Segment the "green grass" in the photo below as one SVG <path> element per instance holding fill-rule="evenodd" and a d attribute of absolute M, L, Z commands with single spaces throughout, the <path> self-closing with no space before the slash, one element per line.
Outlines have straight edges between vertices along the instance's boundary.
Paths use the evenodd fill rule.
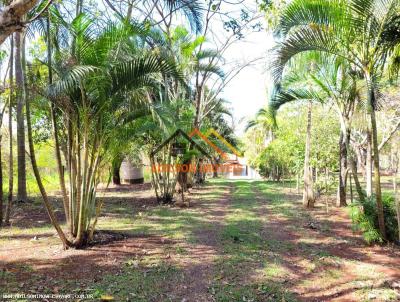
<path fill-rule="evenodd" d="M 270 245 L 260 236 L 265 218 L 259 215 L 263 206 L 257 198 L 258 192 L 253 189 L 251 183 L 238 181 L 232 182 L 218 179 L 212 181 L 212 189 L 202 195 L 201 202 L 209 203 L 211 207 L 221 199 L 223 191 L 228 187 L 232 187 L 233 195 L 225 217 L 217 234 L 221 244 L 221 256 L 217 258 L 214 266 L 216 273 L 209 288 L 209 293 L 218 301 L 295 301 L 293 295 L 286 290 L 280 280 L 287 273 L 278 259 L 267 256 Z M 113 296 L 116 300 L 137 301 L 175 301 L 173 297 L 168 296 L 169 286 L 180 286 L 184 283 L 182 269 L 178 266 L 158 261 L 150 256 L 139 259 L 132 259 L 127 261 L 119 274 L 106 275 L 100 283 L 92 290 L 96 297 L 107 295 Z M 198 243 L 197 232 L 203 229 L 213 227 L 207 217 L 199 216 L 196 208 L 182 209 L 165 206 L 159 206 L 136 214 L 134 217 L 116 221 L 112 219 L 100 223 L 101 228 L 123 229 L 133 234 L 158 235 L 182 242 Z M 179 245 L 170 244 L 164 246 L 164 251 L 178 255 L 189 256 L 187 250 Z M 262 278 L 256 282 L 246 281 L 247 277 L 251 278 L 254 271 Z"/>
<path fill-rule="evenodd" d="M 183 297 L 176 299 L 188 280 L 184 278 L 187 266 L 194 265 L 190 261 L 202 259 L 191 259 L 191 246 L 204 243 L 201 233 L 210 229 L 216 237 L 217 241 L 213 247 L 216 252 L 215 262 L 211 264 L 212 269 L 207 276 L 208 292 L 217 302 L 240 301 L 297 301 L 295 295 L 290 291 L 291 286 L 300 287 L 306 291 L 314 287 L 314 282 L 332 287 L 342 279 L 349 264 L 357 278 L 354 282 L 371 282 L 384 278 L 363 262 L 337 257 L 331 254 L 326 245 L 320 243 L 317 231 L 311 231 L 303 227 L 312 217 L 307 211 L 302 210 L 296 198 L 287 194 L 289 183 L 274 183 L 262 181 L 249 181 L 213 179 L 207 188 L 201 191 L 201 197 L 191 208 L 181 208 L 166 206 L 152 206 L 139 209 L 124 199 L 107 204 L 97 226 L 101 230 L 113 230 L 137 236 L 154 236 L 170 240 L 161 244 L 154 253 L 137 256 L 128 255 L 119 268 L 113 268 L 119 271 L 99 276 L 97 283 L 90 280 L 83 280 L 82 291 L 94 295 L 97 300 L 106 295 L 113 296 L 115 301 L 181 301 Z M 18 235 L 39 236 L 41 243 L 59 240 L 46 234 L 55 234 L 52 226 L 46 223 L 42 226 L 28 229 L 14 228 L 1 230 L 0 244 L 6 244 L 11 240 L 17 240 Z M 369 296 L 376 296 L 386 301 L 394 301 L 395 292 L 389 288 L 372 289 L 368 284 L 364 288 L 356 291 L 360 301 L 367 301 Z M 308 277 L 300 280 L 293 277 L 293 271 L 287 260 L 294 255 L 299 269 L 306 273 Z M 13 271 L 5 271 L 0 276 L 10 287 L 19 288 Z M 293 232 L 296 236 L 283 239 L 271 227 L 270 223 L 280 226 L 286 232 Z M 222 202 L 225 207 L 223 216 L 217 222 L 211 213 Z M 75 280 L 64 282 L 60 291 L 67 292 L 73 288 Z M 210 210 L 209 214 L 201 215 L 195 204 L 200 203 Z M 321 221 L 319 230 L 322 234 L 329 231 L 329 227 Z M 27 241 L 30 246 L 38 243 L 35 241 Z M 43 206 L 35 203 L 29 206 Z M 229 188 L 230 195 L 225 195 Z"/>
<path fill-rule="evenodd" d="M 225 220 L 226 224 L 221 235 L 224 252 L 216 264 L 218 273 L 210 290 L 218 302 L 239 301 L 295 301 L 294 296 L 286 290 L 281 281 L 286 274 L 286 270 L 278 259 L 269 256 L 269 252 L 276 249 L 277 243 L 266 241 L 261 235 L 266 216 L 265 209 L 266 204 L 262 200 L 279 197 L 276 193 L 263 183 L 243 181 L 235 181 L 232 202 Z M 259 196 L 259 189 L 263 189 L 263 195 Z M 258 281 L 249 281 L 254 279 Z"/>
<path fill-rule="evenodd" d="M 104 295 L 110 295 L 117 301 L 176 301 L 169 295 L 170 287 L 186 283 L 183 278 L 182 269 L 178 266 L 161 261 L 158 253 L 154 256 L 146 256 L 140 259 L 128 259 L 120 273 L 107 275 L 93 288 L 92 292 L 97 299 Z M 101 221 L 99 225 L 102 229 L 122 230 L 128 233 L 138 235 L 156 235 L 165 237 L 169 239 L 192 243 L 197 242 L 196 232 L 202 229 L 213 227 L 207 220 L 207 217 L 200 217 L 195 209 L 189 208 L 180 208 L 165 206 L 158 206 L 136 214 L 132 217 L 127 217 L 123 219 L 115 219 L 113 218 Z M 217 203 L 224 189 L 224 184 L 216 184 L 213 190 L 208 192 L 203 195 L 202 200 L 207 202 Z M 173 253 L 177 255 L 187 255 L 188 251 L 182 246 L 167 243 L 163 245 L 164 253 Z"/>
<path fill-rule="evenodd" d="M 140 262 L 138 264 L 130 265 L 128 261 L 120 273 L 105 276 L 100 284 L 97 284 L 90 292 L 98 299 L 104 296 L 109 296 L 113 297 L 115 301 L 133 301 L 137 302 L 160 301 L 172 301 L 168 295 L 169 289 L 168 284 L 180 283 L 184 282 L 180 269 L 165 263 L 158 263 L 142 265 Z"/>

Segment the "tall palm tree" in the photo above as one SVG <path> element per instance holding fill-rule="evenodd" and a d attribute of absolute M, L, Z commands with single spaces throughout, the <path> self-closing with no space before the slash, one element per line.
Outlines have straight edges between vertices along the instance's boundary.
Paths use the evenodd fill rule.
<path fill-rule="evenodd" d="M 319 93 L 321 92 L 308 84 L 306 88 L 291 86 L 294 82 L 292 81 L 297 81 L 298 77 L 288 77 L 288 83 L 286 85 L 292 88 L 282 88 L 281 84 L 277 85 L 269 101 L 269 109 L 272 115 L 275 116 L 277 111 L 282 105 L 295 101 L 307 101 L 307 126 L 305 148 L 304 169 L 303 206 L 309 208 L 314 207 L 315 197 L 313 186 L 313 179 L 310 166 L 311 148 L 311 138 L 312 116 L 312 102 L 322 102 L 323 98 Z M 286 83 L 284 79 L 282 83 Z"/>
<path fill-rule="evenodd" d="M 66 160 L 68 169 L 69 185 L 68 218 L 70 235 L 69 239 L 60 227 L 44 191 L 42 195 L 48 212 L 65 246 L 71 246 L 80 247 L 90 240 L 97 220 L 93 219 L 97 212 L 96 193 L 96 187 L 98 180 L 98 170 L 107 150 L 107 143 L 120 128 L 124 119 L 120 118 L 130 111 L 128 106 L 132 92 L 148 87 L 156 90 L 159 85 L 162 74 L 177 78 L 182 78 L 173 65 L 160 56 L 146 49 L 139 48 L 141 38 L 136 27 L 124 24 L 111 24 L 101 31 L 97 30 L 98 26 L 81 13 L 70 24 L 66 24 L 68 28 L 68 35 L 73 37 L 55 45 L 53 69 L 53 82 L 48 89 L 48 98 L 53 102 L 57 110 L 63 114 L 58 117 L 63 120 L 62 127 L 59 131 L 66 134 Z M 34 173 L 39 183 L 38 173 Z"/>
<path fill-rule="evenodd" d="M 400 5 L 399 0 L 293 0 L 281 14 L 277 30 L 283 37 L 283 41 L 279 43 L 275 49 L 275 54 L 272 65 L 273 74 L 276 79 L 280 78 L 284 68 L 293 57 L 302 52 L 317 51 L 343 58 L 351 64 L 356 70 L 362 74 L 368 88 L 367 101 L 372 137 L 375 174 L 375 190 L 378 213 L 379 228 L 382 235 L 385 236 L 385 229 L 380 178 L 380 169 L 377 130 L 375 114 L 377 107 L 377 93 L 378 81 L 388 56 L 400 40 L 400 36 L 398 32 L 398 13 Z"/>
<path fill-rule="evenodd" d="M 348 63 L 341 58 L 329 56 L 320 56 L 315 63 L 316 70 L 314 74 L 310 74 L 312 81 L 324 92 L 327 99 L 337 113 L 340 124 L 339 157 L 339 181 L 337 202 L 337 206 L 346 206 L 346 185 L 349 166 L 353 173 L 357 191 L 359 195 L 360 200 L 364 200 L 364 195 L 359 182 L 357 174 L 357 165 L 353 155 L 352 149 L 350 144 L 350 140 L 353 117 L 356 111 L 362 102 L 362 97 L 365 86 L 361 84 L 357 75 Z"/>

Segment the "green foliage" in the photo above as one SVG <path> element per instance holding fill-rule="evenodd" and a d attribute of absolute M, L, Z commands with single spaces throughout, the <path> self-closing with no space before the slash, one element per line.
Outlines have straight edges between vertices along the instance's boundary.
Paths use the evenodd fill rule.
<path fill-rule="evenodd" d="M 383 239 L 379 233 L 378 229 L 375 228 L 374 221 L 374 216 L 376 216 L 376 212 L 374 208 L 374 203 L 369 200 L 362 204 L 358 202 L 350 205 L 350 209 L 353 226 L 353 229 L 361 231 L 364 239 L 368 244 L 377 243 L 382 243 Z"/>
<path fill-rule="evenodd" d="M 256 160 L 259 162 L 258 167 L 261 175 L 265 177 L 269 177 L 273 179 L 278 181 L 283 178 L 289 176 L 293 170 L 297 166 L 295 162 L 299 159 L 299 150 L 301 153 L 301 145 L 297 145 L 298 149 L 296 147 L 295 142 L 292 138 L 283 139 L 279 139 L 275 140 L 268 145 Z"/>
<path fill-rule="evenodd" d="M 384 215 L 385 219 L 386 234 L 389 241 L 393 242 L 398 241 L 398 233 L 399 231 L 397 223 L 397 217 L 395 205 L 395 199 L 393 195 L 389 194 L 383 194 L 382 198 L 383 198 Z"/>
<path fill-rule="evenodd" d="M 378 217 L 375 197 L 372 197 L 365 200 L 365 202 L 357 202 L 351 205 L 350 206 L 350 212 L 353 224 L 353 229 L 361 231 L 365 240 L 368 244 L 377 243 L 383 243 L 383 239 L 379 231 Z M 389 241 L 394 242 L 398 240 L 398 232 L 397 219 L 395 207 L 394 196 L 387 194 L 383 194 L 383 204 L 385 219 L 386 236 Z"/>
<path fill-rule="evenodd" d="M 275 180 L 293 176 L 302 172 L 303 168 L 305 148 L 305 141 L 306 119 L 305 109 L 301 107 L 301 104 L 291 104 L 283 110 L 277 118 L 277 123 L 278 127 L 274 130 L 274 139 L 264 147 L 265 140 L 254 141 L 255 144 L 262 144 L 257 149 L 262 149 L 256 153 L 256 157 L 248 156 L 251 160 L 250 164 L 257 168 L 262 176 L 271 178 Z M 325 173 L 325 169 L 332 171 L 336 171 L 338 164 L 338 153 L 339 127 L 335 119 L 329 110 L 325 110 L 322 106 L 314 106 L 313 115 L 313 119 L 311 157 L 311 165 L 320 171 L 320 173 Z"/>

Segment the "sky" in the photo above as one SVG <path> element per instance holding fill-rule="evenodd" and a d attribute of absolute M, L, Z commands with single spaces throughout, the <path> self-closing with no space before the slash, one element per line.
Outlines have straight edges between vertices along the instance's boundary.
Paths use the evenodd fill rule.
<path fill-rule="evenodd" d="M 255 62 L 250 66 L 246 67 L 227 84 L 222 92 L 221 97 L 231 103 L 231 106 L 233 110 L 235 131 L 237 135 L 241 136 L 243 132 L 248 119 L 252 118 L 259 109 L 266 106 L 267 102 L 268 88 L 271 82 L 267 66 L 268 51 L 274 46 L 274 40 L 272 34 L 263 29 L 260 31 L 249 31 L 248 29 L 244 31 L 243 38 L 236 41 L 222 54 L 225 61 L 222 67 L 226 73 L 231 67 L 230 63 L 235 62 L 244 65 L 245 62 Z M 241 12 L 242 8 L 246 8 L 249 13 L 250 18 L 256 18 L 252 24 L 259 22 L 265 27 L 265 18 L 263 13 L 258 12 L 256 0 L 235 0 L 233 1 L 225 1 L 221 10 L 225 12 L 227 16 L 240 21 Z M 221 19 L 215 16 L 210 25 L 212 34 L 218 38 L 211 41 L 207 38 L 210 48 L 219 48 L 218 43 L 224 43 L 230 34 L 223 28 Z"/>
<path fill-rule="evenodd" d="M 225 57 L 229 60 L 241 59 L 250 61 L 256 58 L 263 58 L 251 66 L 247 67 L 238 74 L 232 81 L 228 83 L 223 92 L 222 95 L 226 100 L 230 101 L 233 108 L 236 134 L 242 135 L 246 122 L 246 118 L 251 118 L 261 108 L 267 104 L 267 89 L 271 82 L 267 68 L 266 58 L 268 50 L 274 45 L 272 36 L 265 31 L 250 34 L 245 41 L 239 41 L 234 45 L 225 53 Z"/>

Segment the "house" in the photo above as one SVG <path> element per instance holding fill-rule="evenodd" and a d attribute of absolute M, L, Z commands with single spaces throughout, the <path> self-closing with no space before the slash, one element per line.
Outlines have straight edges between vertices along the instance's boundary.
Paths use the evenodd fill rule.
<path fill-rule="evenodd" d="M 261 177 L 257 170 L 253 168 L 248 164 L 248 160 L 244 157 L 240 157 L 234 154 L 227 154 L 226 158 L 221 168 L 222 172 L 218 173 L 228 179 L 261 179 Z"/>

